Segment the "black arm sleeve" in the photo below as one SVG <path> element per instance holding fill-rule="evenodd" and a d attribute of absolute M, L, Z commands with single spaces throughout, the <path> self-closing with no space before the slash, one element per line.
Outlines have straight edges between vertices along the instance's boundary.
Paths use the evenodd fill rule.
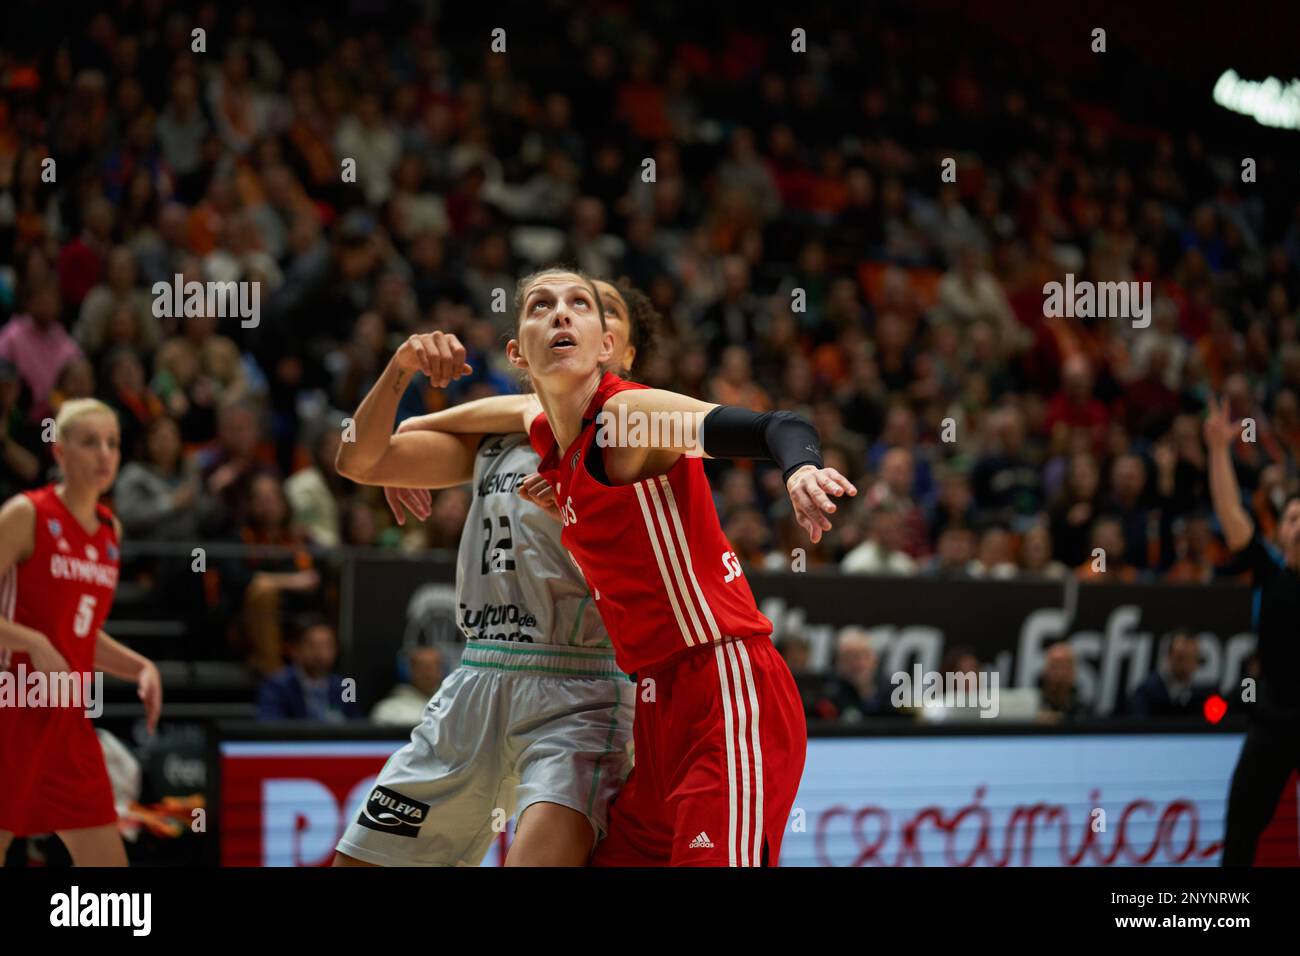
<path fill-rule="evenodd" d="M 782 470 L 784 479 L 788 480 L 792 472 L 803 465 L 812 464 L 819 468 L 823 465 L 818 433 L 811 423 L 789 411 L 758 413 L 739 407 L 722 405 L 712 410 L 705 417 L 702 430 L 703 450 L 713 458 L 757 458 L 774 460 Z"/>

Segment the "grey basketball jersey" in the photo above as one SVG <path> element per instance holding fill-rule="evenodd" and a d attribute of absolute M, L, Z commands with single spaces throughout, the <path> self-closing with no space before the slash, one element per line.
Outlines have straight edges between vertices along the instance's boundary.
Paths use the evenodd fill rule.
<path fill-rule="evenodd" d="M 456 583 L 460 626 L 468 639 L 607 648 L 611 646 L 585 582 L 560 541 L 561 523 L 517 493 L 524 478 L 538 469 L 539 459 L 524 434 L 486 436 L 476 454 L 471 502 L 459 547 Z"/>

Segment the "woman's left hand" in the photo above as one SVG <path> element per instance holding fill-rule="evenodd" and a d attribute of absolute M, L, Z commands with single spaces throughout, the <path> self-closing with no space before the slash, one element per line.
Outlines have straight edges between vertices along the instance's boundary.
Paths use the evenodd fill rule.
<path fill-rule="evenodd" d="M 831 498 L 845 495 L 857 495 L 857 488 L 834 468 L 818 468 L 812 464 L 803 466 L 794 472 L 786 483 L 797 521 L 809 534 L 811 542 L 815 544 L 819 542 L 824 532 L 831 530 L 831 524 L 826 516 L 837 512 L 837 506 Z"/>
<path fill-rule="evenodd" d="M 139 672 L 137 693 L 144 706 L 148 731 L 151 735 L 156 731 L 162 704 L 162 689 L 160 673 L 154 663 L 150 662 Z"/>

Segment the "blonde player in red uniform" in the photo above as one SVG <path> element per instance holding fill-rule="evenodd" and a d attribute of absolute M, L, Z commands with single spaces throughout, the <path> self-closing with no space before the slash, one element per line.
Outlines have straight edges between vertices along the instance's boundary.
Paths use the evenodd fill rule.
<path fill-rule="evenodd" d="M 63 482 L 14 496 L 0 508 L 0 666 L 5 682 L 23 696 L 25 707 L 6 697 L 0 707 L 0 860 L 14 837 L 56 832 L 77 866 L 119 866 L 127 863 L 102 750 L 82 700 L 75 706 L 48 706 L 59 701 L 32 699 L 33 674 L 74 675 L 78 687 L 96 670 L 137 682 L 151 733 L 161 709 L 161 684 L 156 666 L 118 643 L 101 630 L 112 604 L 120 567 L 121 524 L 99 500 L 114 483 L 120 459 L 119 427 L 115 412 L 99 401 L 88 399 L 65 402 L 56 418 L 54 456 L 63 471 Z"/>
<path fill-rule="evenodd" d="M 758 414 L 624 381 L 601 370 L 614 351 L 595 289 L 583 276 L 564 270 L 547 270 L 522 280 L 517 291 L 518 335 L 506 347 L 511 362 L 529 374 L 544 413 L 524 412 L 524 424 L 542 460 L 540 472 L 553 489 L 563 524 L 562 541 L 587 581 L 615 647 L 618 665 L 639 682 L 634 727 L 635 766 L 612 808 L 608 834 L 594 852 L 592 865 L 775 865 L 805 759 L 807 729 L 794 679 L 770 641 L 771 623 L 760 614 L 735 554 L 721 529 L 700 457 L 768 458 L 781 466 L 797 519 L 815 543 L 830 526 L 835 499 L 857 489 L 834 469 L 823 468 L 816 430 L 789 412 Z M 463 353 L 429 356 L 435 370 L 459 370 Z M 469 402 L 460 408 L 466 427 L 479 427 Z M 490 400 L 484 400 L 484 419 L 491 419 Z"/>

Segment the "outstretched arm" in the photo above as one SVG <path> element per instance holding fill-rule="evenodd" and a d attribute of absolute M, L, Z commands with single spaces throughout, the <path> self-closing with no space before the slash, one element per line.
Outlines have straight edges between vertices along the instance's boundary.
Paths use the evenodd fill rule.
<path fill-rule="evenodd" d="M 491 396 L 462 403 L 440 411 L 407 419 L 398 427 L 398 433 L 417 431 L 434 431 L 452 434 L 508 434 L 518 432 L 527 433 L 533 419 L 543 409 L 534 394 Z"/>
<path fill-rule="evenodd" d="M 1213 507 L 1229 548 L 1237 552 L 1250 543 L 1254 530 L 1253 522 L 1241 503 L 1240 493 L 1233 466 L 1230 449 L 1237 437 L 1239 426 L 1231 422 L 1226 400 L 1221 403 L 1212 394 L 1208 403 L 1208 413 L 1203 430 L 1209 453 L 1209 477 Z"/>
<path fill-rule="evenodd" d="M 813 544 L 819 542 L 823 532 L 832 529 L 826 516 L 838 510 L 831 498 L 856 494 L 856 487 L 836 470 L 823 467 L 818 433 L 804 418 L 787 411 L 756 413 L 740 407 L 718 405 L 664 390 L 638 389 L 616 393 L 602 406 L 603 419 L 598 421 L 597 442 L 605 447 L 605 467 L 612 480 L 625 483 L 668 470 L 680 455 L 719 458 L 754 458 L 774 461 L 782 470 L 798 523 L 807 531 Z"/>

